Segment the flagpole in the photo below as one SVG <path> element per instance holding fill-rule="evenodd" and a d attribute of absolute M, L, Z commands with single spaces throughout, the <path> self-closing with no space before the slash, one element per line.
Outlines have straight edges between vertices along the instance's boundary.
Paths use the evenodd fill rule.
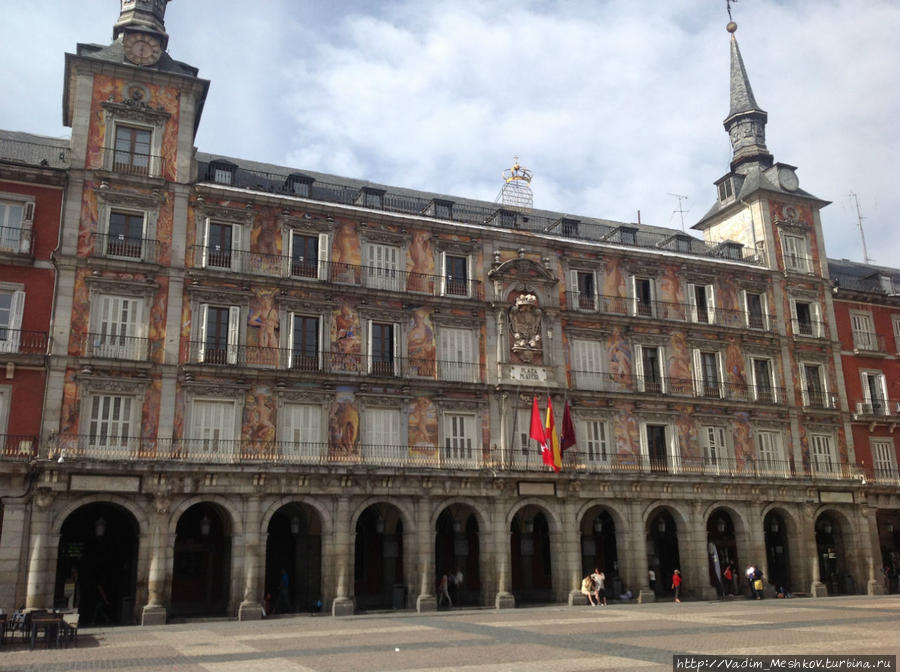
<path fill-rule="evenodd" d="M 518 413 L 520 401 L 520 385 L 516 385 L 516 398 L 514 406 L 514 415 L 513 420 L 512 435 L 507 448 L 507 462 L 505 466 L 508 468 L 512 465 L 517 436 L 517 431 Z"/>

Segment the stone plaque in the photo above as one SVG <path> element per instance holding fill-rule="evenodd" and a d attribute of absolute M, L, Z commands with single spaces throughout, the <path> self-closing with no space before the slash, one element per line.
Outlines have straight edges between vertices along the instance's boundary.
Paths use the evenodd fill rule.
<path fill-rule="evenodd" d="M 137 493 L 140 489 L 140 477 L 132 476 L 91 475 L 76 474 L 71 476 L 70 485 L 70 489 L 74 491 L 96 491 Z"/>
<path fill-rule="evenodd" d="M 853 492 L 848 492 L 820 491 L 820 503 L 853 503 Z"/>
<path fill-rule="evenodd" d="M 543 383 L 547 381 L 548 377 L 547 368 L 536 366 L 510 365 L 509 370 L 509 379 L 524 382 L 539 382 Z"/>
<path fill-rule="evenodd" d="M 519 496 L 555 496 L 555 484 L 551 482 L 521 482 L 517 485 L 519 486 Z"/>

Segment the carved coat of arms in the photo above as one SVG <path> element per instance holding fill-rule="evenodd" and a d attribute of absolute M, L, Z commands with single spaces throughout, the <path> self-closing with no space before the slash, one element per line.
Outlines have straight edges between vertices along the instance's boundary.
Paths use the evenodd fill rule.
<path fill-rule="evenodd" d="M 518 296 L 514 305 L 509 308 L 509 316 L 511 340 L 511 349 L 524 362 L 531 362 L 535 355 L 542 352 L 541 334 L 542 310 L 537 304 L 537 297 L 531 293 L 526 293 Z"/>

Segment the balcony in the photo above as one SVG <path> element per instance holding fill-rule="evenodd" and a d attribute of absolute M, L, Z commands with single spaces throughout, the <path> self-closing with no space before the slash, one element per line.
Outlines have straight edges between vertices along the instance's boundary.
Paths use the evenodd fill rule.
<path fill-rule="evenodd" d="M 217 271 L 302 280 L 337 285 L 349 285 L 385 291 L 483 300 L 482 282 L 475 280 L 456 280 L 447 276 L 433 275 L 329 261 L 305 262 L 286 255 L 273 255 L 237 250 L 223 250 L 202 245 L 195 245 L 192 252 L 194 267 Z"/>
<path fill-rule="evenodd" d="M 581 391 L 596 391 L 614 393 L 636 393 L 687 396 L 699 398 L 771 404 L 776 404 L 785 398 L 784 388 L 765 385 L 738 384 L 717 382 L 708 384 L 702 383 L 690 378 L 679 378 L 652 376 L 624 376 L 608 372 L 572 370 L 572 388 Z"/>
<path fill-rule="evenodd" d="M 48 332 L 21 330 L 16 330 L 4 328 L 0 328 L 0 353 L 8 353 L 36 355 L 42 355 L 47 354 L 48 346 Z"/>
<path fill-rule="evenodd" d="M 882 353 L 886 352 L 885 340 L 884 336 L 874 332 L 864 331 L 853 331 L 853 344 L 854 352 Z"/>
<path fill-rule="evenodd" d="M 264 368 L 301 373 L 321 373 L 363 375 L 393 378 L 435 379 L 459 382 L 480 382 L 482 378 L 481 365 L 477 363 L 404 357 L 389 357 L 352 353 L 320 351 L 316 352 L 301 349 L 279 348 L 239 345 L 212 345 L 202 342 L 190 341 L 190 363 L 214 366 Z"/>
<path fill-rule="evenodd" d="M 113 259 L 118 259 L 133 262 L 155 263 L 158 258 L 160 244 L 159 240 L 129 237 L 122 235 L 114 235 L 95 233 L 93 239 L 93 252 L 94 256 Z"/>
<path fill-rule="evenodd" d="M 103 169 L 123 175 L 157 178 L 162 174 L 162 170 L 164 158 L 158 155 L 122 150 L 117 150 L 113 148 L 103 148 Z"/>
<path fill-rule="evenodd" d="M 632 298 L 594 295 L 570 292 L 570 307 L 581 312 L 597 312 L 605 314 L 635 316 L 675 322 L 700 324 L 736 328 L 747 328 L 763 330 L 771 321 L 771 316 L 765 313 L 748 313 L 743 311 L 718 308 L 714 309 L 701 307 L 692 304 L 658 301 L 636 301 Z"/>
<path fill-rule="evenodd" d="M 836 396 L 820 391 L 807 390 L 803 392 L 803 401 L 805 407 L 817 409 L 833 409 L 837 407 L 837 401 Z"/>
<path fill-rule="evenodd" d="M 89 333 L 85 335 L 84 351 L 86 356 L 90 357 L 106 359 L 138 361 L 147 361 L 149 350 L 149 339 L 144 337 L 135 337 L 122 335 L 98 333 Z"/>
<path fill-rule="evenodd" d="M 20 255 L 33 256 L 33 232 L 30 222 L 25 222 L 26 225 L 22 227 L 0 227 L 0 252 L 15 255 Z"/>
<path fill-rule="evenodd" d="M 38 440 L 36 436 L 24 435 L 14 435 L 0 434 L 0 456 L 4 459 L 11 459 L 30 460 L 37 455 Z"/>
<path fill-rule="evenodd" d="M 794 254 L 784 254 L 784 266 L 786 271 L 809 274 L 814 272 L 813 267 L 814 261 L 812 257 Z"/>
<path fill-rule="evenodd" d="M 886 399 L 871 399 L 864 401 L 857 401 L 855 404 L 855 416 L 870 418 L 887 417 L 900 418 L 900 400 Z"/>

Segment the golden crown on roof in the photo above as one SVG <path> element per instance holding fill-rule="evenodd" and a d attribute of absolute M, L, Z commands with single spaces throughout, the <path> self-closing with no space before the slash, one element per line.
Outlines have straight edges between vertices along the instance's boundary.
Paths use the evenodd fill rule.
<path fill-rule="evenodd" d="M 508 183 L 515 181 L 522 181 L 530 183 L 533 175 L 532 171 L 521 166 L 518 161 L 518 157 L 515 155 L 513 168 L 504 170 L 503 175 L 505 182 Z"/>

